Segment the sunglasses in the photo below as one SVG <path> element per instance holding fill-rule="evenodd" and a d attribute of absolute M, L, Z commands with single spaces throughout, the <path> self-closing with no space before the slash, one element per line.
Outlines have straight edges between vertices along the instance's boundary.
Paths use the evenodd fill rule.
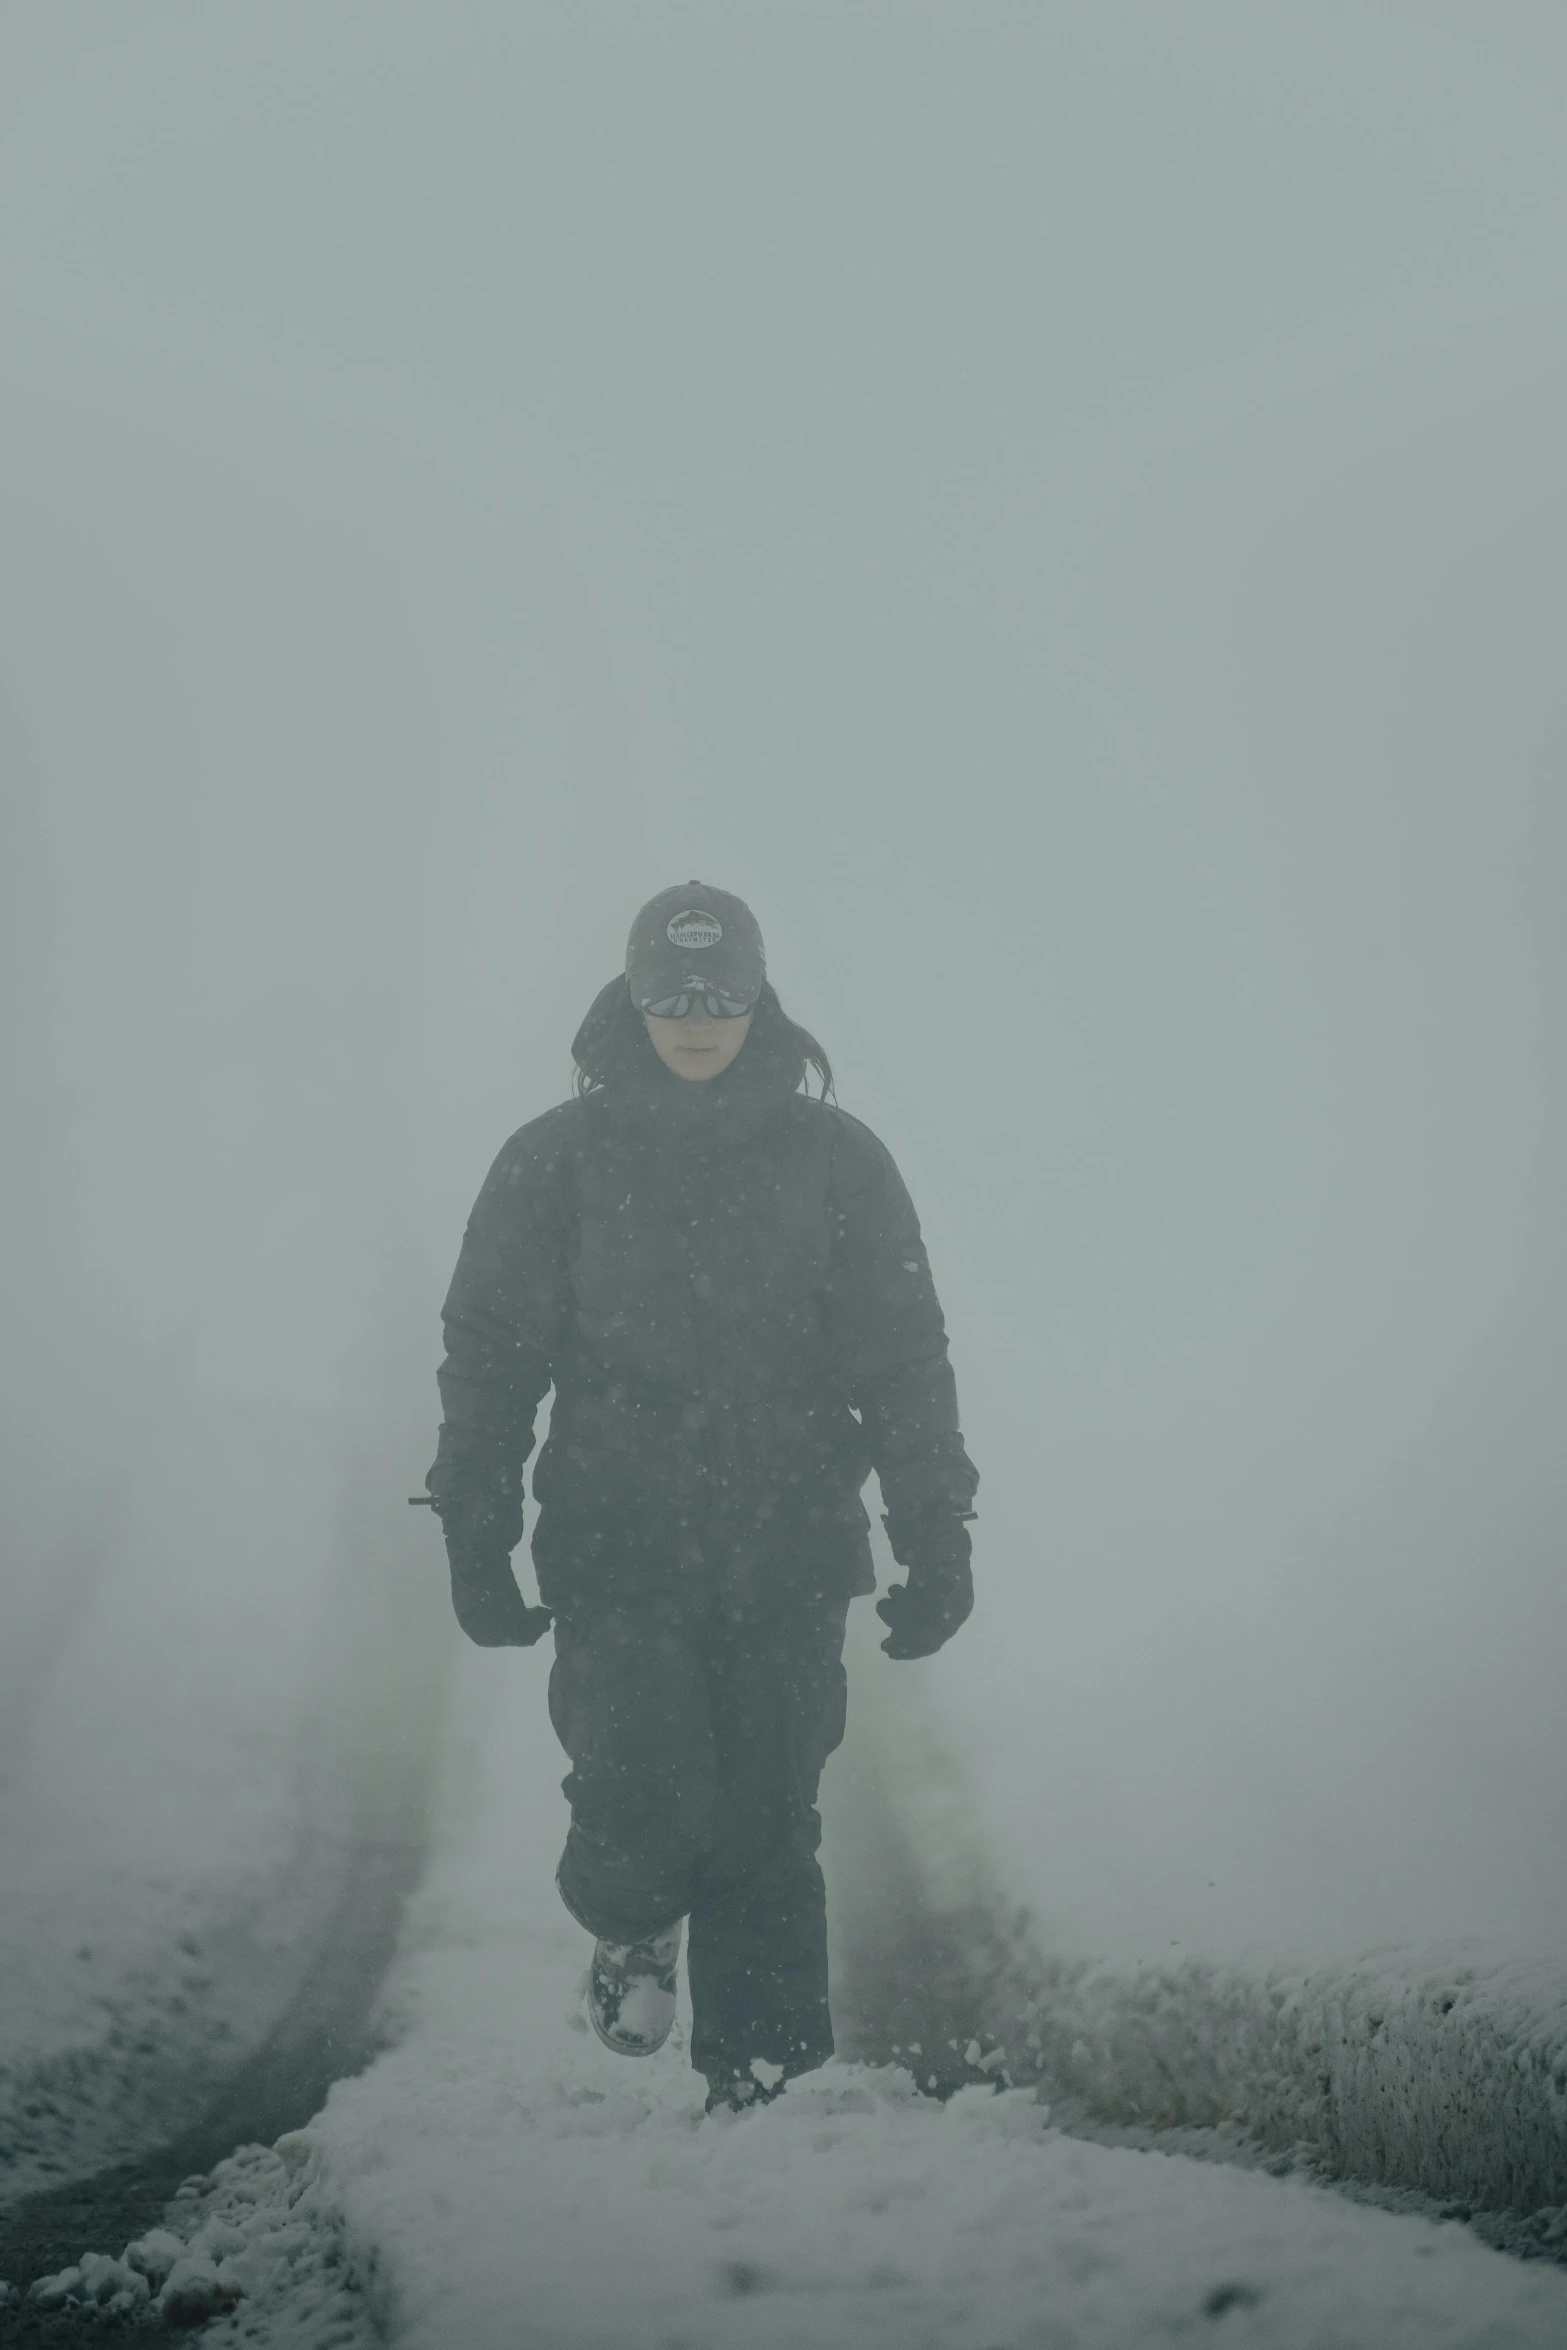
<path fill-rule="evenodd" d="M 755 998 L 746 999 L 723 994 L 712 988 L 688 988 L 674 995 L 641 1004 L 639 1009 L 653 1018 L 678 1020 L 705 1015 L 714 1019 L 731 1019 L 746 1016 L 754 1009 Z"/>

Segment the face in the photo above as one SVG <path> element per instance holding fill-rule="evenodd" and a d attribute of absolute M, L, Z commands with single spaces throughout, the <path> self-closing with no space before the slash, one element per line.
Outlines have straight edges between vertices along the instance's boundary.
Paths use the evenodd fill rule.
<path fill-rule="evenodd" d="M 644 1013 L 645 1024 L 655 1051 L 664 1066 L 683 1079 L 699 1082 L 711 1080 L 732 1064 L 749 1034 L 752 1015 L 715 1019 L 702 1012 L 683 1019 L 659 1018 Z"/>

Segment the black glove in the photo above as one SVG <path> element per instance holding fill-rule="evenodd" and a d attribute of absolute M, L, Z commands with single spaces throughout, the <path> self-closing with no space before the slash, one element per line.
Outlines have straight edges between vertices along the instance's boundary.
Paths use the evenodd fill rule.
<path fill-rule="evenodd" d="M 875 1610 L 890 1630 L 881 1647 L 894 1660 L 912 1660 L 934 1654 L 972 1613 L 971 1539 L 964 1519 L 951 1510 L 939 1510 L 884 1519 L 895 1560 L 907 1569 L 907 1583 L 892 1586 Z"/>
<path fill-rule="evenodd" d="M 508 1554 L 502 1549 L 474 1549 L 448 1543 L 453 1607 L 462 1630 L 479 1646 L 533 1646 L 552 1625 L 549 1610 L 532 1607 L 524 1600 L 515 1579 Z"/>
<path fill-rule="evenodd" d="M 551 1612 L 526 1604 L 509 1563 L 511 1546 L 521 1533 L 521 1511 L 516 1498 L 509 1493 L 463 1500 L 453 1493 L 438 1497 L 434 1505 L 441 1519 L 450 1570 L 453 1607 L 461 1628 L 473 1642 L 484 1647 L 533 1646 L 551 1626 Z"/>

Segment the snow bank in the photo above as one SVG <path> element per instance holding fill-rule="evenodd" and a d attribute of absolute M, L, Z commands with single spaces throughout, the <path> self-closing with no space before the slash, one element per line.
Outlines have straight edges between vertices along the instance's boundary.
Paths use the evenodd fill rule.
<path fill-rule="evenodd" d="M 189 2181 L 171 2211 L 172 2226 L 151 2230 L 116 2257 L 94 2252 L 31 2287 L 26 2300 L 39 2311 L 78 2311 L 160 2319 L 167 2327 L 207 2326 L 243 2339 L 276 2327 L 294 2350 L 366 2350 L 373 2338 L 362 2297 L 344 2265 L 341 2224 L 330 2196 L 319 2193 L 319 2163 L 304 2141 L 284 2138 L 276 2149 L 248 2146 L 220 2165 L 211 2177 Z M 232 2326 L 215 2325 L 232 2314 Z"/>
<path fill-rule="evenodd" d="M 1403 1957 L 1341 1969 L 1241 1971 L 1199 1963 L 1121 1977 L 1085 1963 L 1044 1965 L 1010 2022 L 991 2017 L 1000 2036 L 1031 2039 L 1031 2068 L 1089 2114 L 1120 2122 L 1238 2126 L 1270 2147 L 1291 2150 L 1335 2176 L 1416 2187 L 1435 2197 L 1525 2213 L 1558 2213 L 1567 2200 L 1567 1988 L 1543 1966 L 1420 1966 Z"/>
<path fill-rule="evenodd" d="M 960 1955 L 948 1970 L 966 1976 L 969 2005 L 931 2022 L 933 2031 L 958 2025 L 1008 2049 L 1008 2074 L 1043 2083 L 1062 2117 L 1123 2125 L 1224 2127 L 1339 2178 L 1414 2188 L 1440 2201 L 1532 2216 L 1534 2239 L 1554 2248 L 1567 2230 L 1567 1974 L 1558 1961 L 1392 1951 L 1340 1965 L 1227 1965 L 1200 1960 L 1128 1971 L 1047 1952 L 1001 1891 L 961 1781 L 913 1682 L 867 1677 L 856 1693 L 869 1768 L 899 1790 L 893 1822 L 937 1940 Z"/>

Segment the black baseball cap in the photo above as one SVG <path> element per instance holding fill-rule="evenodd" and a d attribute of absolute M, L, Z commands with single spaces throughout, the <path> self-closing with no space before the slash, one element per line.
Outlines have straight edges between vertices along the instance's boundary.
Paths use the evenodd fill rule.
<path fill-rule="evenodd" d="M 694 880 L 662 891 L 640 910 L 630 930 L 625 971 L 630 993 L 639 1010 L 689 992 L 711 993 L 750 1006 L 760 994 L 767 973 L 761 931 L 750 909 L 735 895 Z"/>

